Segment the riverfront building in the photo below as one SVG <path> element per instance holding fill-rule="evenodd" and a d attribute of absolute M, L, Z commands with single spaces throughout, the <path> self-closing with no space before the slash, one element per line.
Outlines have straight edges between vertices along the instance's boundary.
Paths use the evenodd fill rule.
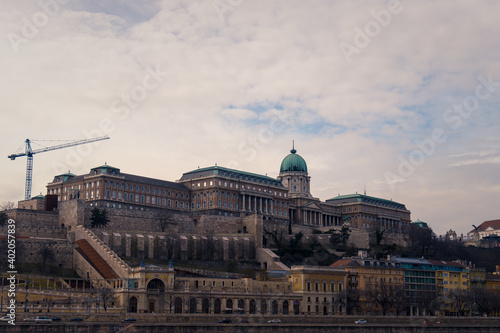
<path fill-rule="evenodd" d="M 47 186 L 47 195 L 57 196 L 58 201 L 66 201 L 78 198 L 93 206 L 134 210 L 167 209 L 177 213 L 231 216 L 243 216 L 256 213 L 263 215 L 263 220 L 309 226 L 316 228 L 342 226 L 345 222 L 353 228 L 369 231 L 384 230 L 388 233 L 407 234 L 411 220 L 410 213 L 403 204 L 384 199 L 358 194 L 338 196 L 323 202 L 311 194 L 310 179 L 306 162 L 293 148 L 282 161 L 279 175 L 276 179 L 263 175 L 217 166 L 200 168 L 184 173 L 178 181 L 170 181 L 125 173 L 118 168 L 106 164 L 91 169 L 88 174 L 76 175 L 69 172 L 56 176 Z"/>

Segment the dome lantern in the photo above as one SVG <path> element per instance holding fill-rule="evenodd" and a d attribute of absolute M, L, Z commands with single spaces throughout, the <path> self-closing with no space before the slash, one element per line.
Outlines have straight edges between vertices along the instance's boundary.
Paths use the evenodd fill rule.
<path fill-rule="evenodd" d="M 296 153 L 297 152 L 294 148 L 294 144 L 290 153 L 290 154 L 285 157 L 282 162 L 280 168 L 280 173 L 287 172 L 303 172 L 307 173 L 307 165 L 305 161 L 301 156 Z"/>

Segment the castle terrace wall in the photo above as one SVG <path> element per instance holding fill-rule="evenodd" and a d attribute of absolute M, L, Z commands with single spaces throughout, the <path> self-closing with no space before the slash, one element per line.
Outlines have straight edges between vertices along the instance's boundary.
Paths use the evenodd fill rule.
<path fill-rule="evenodd" d="M 195 226 L 194 233 L 201 235 L 228 234 L 239 234 L 246 233 L 255 234 L 254 218 L 255 219 L 254 215 L 247 217 L 232 217 L 213 215 L 200 215 L 199 219 L 195 220 Z"/>
<path fill-rule="evenodd" d="M 151 232 L 137 232 L 117 231 L 111 232 L 108 228 L 104 229 L 92 228 L 91 231 L 102 241 L 108 245 L 110 249 L 120 256 L 129 257 L 168 260 L 172 259 L 185 260 L 243 260 L 250 261 L 255 259 L 255 241 L 253 236 L 249 234 L 219 234 L 216 236 L 208 236 L 188 234 L 169 233 Z"/>
<path fill-rule="evenodd" d="M 45 237 L 66 239 L 66 228 L 59 225 L 58 218 L 58 212 L 52 212 L 36 210 L 18 209 L 14 209 L 6 212 L 9 218 L 16 220 L 16 236 L 27 237 Z M 0 234 L 5 235 L 7 232 L 7 226 L 0 227 Z"/>
<path fill-rule="evenodd" d="M 175 213 L 171 211 L 162 217 L 166 221 L 159 222 L 166 210 L 150 209 L 141 210 L 135 209 L 116 208 L 108 207 L 100 207 L 99 209 L 106 209 L 110 221 L 106 228 L 110 230 L 152 232 L 175 232 L 190 233 L 194 231 L 195 220 L 197 216 Z M 86 206 L 84 213 L 84 227 L 90 227 L 92 210 L 96 207 Z"/>
<path fill-rule="evenodd" d="M 73 266 L 73 258 L 72 256 L 74 245 L 65 239 L 33 238 L 16 238 L 16 261 L 23 263 L 28 263 L 41 264 L 43 261 L 42 250 L 46 249 L 50 249 L 54 256 L 48 259 L 47 265 L 71 269 Z"/>
<path fill-rule="evenodd" d="M 79 199 L 77 200 L 63 201 L 59 203 L 58 209 L 59 213 L 59 224 L 67 228 L 69 232 L 75 232 L 77 225 L 84 225 L 84 217 L 85 203 Z"/>

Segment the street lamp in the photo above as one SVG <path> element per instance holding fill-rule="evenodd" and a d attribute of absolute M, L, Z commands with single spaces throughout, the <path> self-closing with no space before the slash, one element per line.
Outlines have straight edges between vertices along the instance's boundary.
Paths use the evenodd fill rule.
<path fill-rule="evenodd" d="M 27 275 L 25 283 L 25 297 L 24 312 L 27 312 L 28 292 L 29 294 L 29 275 Z"/>
<path fill-rule="evenodd" d="M 97 312 L 100 313 L 100 303 L 101 295 L 102 283 L 99 284 L 98 295 L 98 307 Z"/>

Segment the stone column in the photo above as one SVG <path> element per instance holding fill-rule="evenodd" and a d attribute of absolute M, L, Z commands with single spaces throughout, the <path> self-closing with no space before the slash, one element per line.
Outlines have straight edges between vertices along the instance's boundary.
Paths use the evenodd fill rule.
<path fill-rule="evenodd" d="M 103 231 L 102 234 L 102 238 L 103 236 L 102 240 L 105 244 L 109 246 L 109 234 L 107 232 Z"/>
<path fill-rule="evenodd" d="M 199 238 L 195 236 L 192 236 L 192 241 L 193 249 L 191 249 L 192 257 L 191 259 L 195 260 L 198 259 L 199 240 Z"/>
<path fill-rule="evenodd" d="M 158 246 L 159 250 L 158 252 L 159 259 L 168 259 L 162 257 L 162 252 L 165 252 L 162 250 L 166 248 L 166 240 L 164 236 L 161 235 L 157 238 L 159 238 Z"/>
<path fill-rule="evenodd" d="M 131 242 L 132 238 L 130 234 L 125 234 L 125 256 L 127 257 L 131 257 Z"/>
<path fill-rule="evenodd" d="M 250 239 L 246 237 L 244 237 L 243 240 L 243 259 L 245 260 L 249 260 L 254 258 L 251 258 L 250 243 Z"/>
<path fill-rule="evenodd" d="M 223 256 L 223 260 L 229 260 L 229 239 L 226 237 L 222 237 Z"/>
<path fill-rule="evenodd" d="M 137 244 L 138 254 L 139 258 L 144 252 L 145 250 L 145 245 L 144 236 L 141 234 L 137 234 Z"/>
<path fill-rule="evenodd" d="M 186 236 L 180 236 L 180 256 L 181 260 L 188 260 L 188 240 Z"/>
<path fill-rule="evenodd" d="M 244 212 L 246 208 L 245 205 L 246 207 L 245 202 L 245 194 L 242 194 L 242 209 Z"/>
<path fill-rule="evenodd" d="M 260 213 L 264 212 L 262 210 L 262 199 L 264 198 L 260 197 L 259 198 L 259 207 L 260 205 L 259 209 Z"/>
<path fill-rule="evenodd" d="M 123 251 L 121 239 L 121 235 L 118 233 L 113 233 L 112 244 L 112 249 L 120 256 L 124 255 L 123 254 Z"/>
<path fill-rule="evenodd" d="M 237 237 L 233 237 L 234 244 L 235 256 L 234 260 L 238 260 L 243 258 L 242 252 L 242 243 L 241 245 L 242 239 Z"/>
<path fill-rule="evenodd" d="M 150 258 L 154 258 L 154 236 L 150 235 L 148 235 L 148 252 L 147 257 Z"/>

